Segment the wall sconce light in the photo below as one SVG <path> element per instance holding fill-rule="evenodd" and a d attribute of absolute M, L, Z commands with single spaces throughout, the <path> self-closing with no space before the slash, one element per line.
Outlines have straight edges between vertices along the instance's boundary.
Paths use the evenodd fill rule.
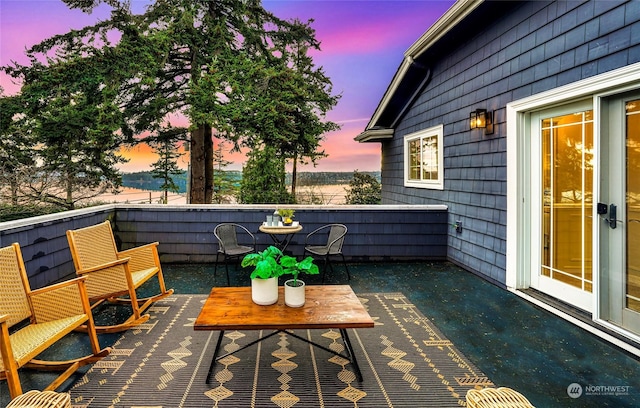
<path fill-rule="evenodd" d="M 470 113 L 470 129 L 483 128 L 485 129 L 485 135 L 489 135 L 494 133 L 493 115 L 493 111 L 488 111 L 484 109 L 477 109 Z"/>

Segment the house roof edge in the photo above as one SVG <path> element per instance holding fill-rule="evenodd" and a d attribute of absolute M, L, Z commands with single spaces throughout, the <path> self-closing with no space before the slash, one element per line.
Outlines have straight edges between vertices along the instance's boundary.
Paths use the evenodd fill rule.
<path fill-rule="evenodd" d="M 394 134 L 394 129 L 383 128 L 373 129 L 368 129 L 364 131 L 355 137 L 354 140 L 362 143 L 367 142 L 378 141 L 386 139 L 392 139 Z"/>
<path fill-rule="evenodd" d="M 357 136 L 354 140 L 361 142 L 373 141 L 374 139 L 365 135 L 369 131 L 376 128 L 380 116 L 387 107 L 392 97 L 413 65 L 416 58 L 425 52 L 486 0 L 457 0 L 428 30 L 405 51 L 403 60 L 400 65 L 366 127 L 364 132 Z"/>

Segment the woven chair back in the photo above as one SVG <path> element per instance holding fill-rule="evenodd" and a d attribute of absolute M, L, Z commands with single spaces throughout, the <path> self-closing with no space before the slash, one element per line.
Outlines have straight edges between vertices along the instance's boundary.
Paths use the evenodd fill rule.
<path fill-rule="evenodd" d="M 117 250 L 109 220 L 99 224 L 75 230 L 66 231 L 76 271 L 84 270 L 118 260 Z M 129 288 L 125 276 L 123 264 L 109 269 L 120 271 L 116 274 L 122 278 L 114 279 L 114 273 L 93 273 L 87 274 L 86 287 L 90 299 L 103 298 L 115 294 L 127 292 Z"/>
<path fill-rule="evenodd" d="M 29 306 L 25 284 L 22 275 L 21 268 L 24 268 L 21 256 L 15 245 L 7 247 L 0 248 L 0 315 L 9 314 L 8 323 L 10 327 L 27 318 L 31 317 L 31 310 Z"/>
<path fill-rule="evenodd" d="M 71 231 L 68 233 L 72 236 L 74 249 L 74 262 L 76 262 L 76 269 L 82 270 L 117 260 L 117 250 L 109 221 L 103 223 Z"/>

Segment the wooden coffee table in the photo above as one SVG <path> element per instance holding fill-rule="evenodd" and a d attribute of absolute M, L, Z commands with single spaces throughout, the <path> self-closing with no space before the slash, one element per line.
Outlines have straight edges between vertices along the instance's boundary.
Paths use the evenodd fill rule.
<path fill-rule="evenodd" d="M 306 287 L 306 304 L 299 308 L 288 307 L 284 303 L 283 287 L 279 287 L 279 299 L 276 304 L 267 306 L 256 305 L 251 298 L 251 287 L 229 287 L 213 288 L 194 324 L 194 330 L 215 330 L 220 332 L 206 381 L 208 385 L 217 361 L 284 331 L 291 336 L 346 359 L 351 362 L 356 372 L 358 382 L 363 380 L 346 328 L 374 328 L 374 322 L 349 285 L 312 285 Z M 289 331 L 297 329 L 339 329 L 345 345 L 347 356 L 343 355 Z M 218 356 L 225 330 L 273 330 L 275 331 L 223 356 Z"/>

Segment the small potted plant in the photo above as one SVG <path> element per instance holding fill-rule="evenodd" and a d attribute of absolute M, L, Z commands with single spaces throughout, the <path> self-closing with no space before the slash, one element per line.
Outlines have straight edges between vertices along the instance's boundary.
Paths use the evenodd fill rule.
<path fill-rule="evenodd" d="M 292 225 L 293 221 L 294 215 L 295 210 L 291 209 L 278 209 L 277 211 L 279 216 L 283 219 L 282 220 L 284 226 L 288 226 Z"/>
<path fill-rule="evenodd" d="M 284 289 L 285 305 L 292 307 L 300 307 L 304 305 L 305 301 L 305 282 L 297 278 L 301 272 L 311 275 L 319 273 L 319 268 L 314 262 L 313 258 L 310 256 L 298 262 L 296 258 L 289 256 L 284 256 L 279 259 L 279 262 L 283 269 L 283 274 L 290 274 L 294 277 L 284 282 Z"/>
<path fill-rule="evenodd" d="M 270 246 L 263 251 L 245 255 L 241 263 L 242 267 L 255 266 L 250 278 L 252 283 L 252 298 L 253 302 L 259 305 L 270 305 L 278 302 L 278 278 L 284 273 L 284 269 L 278 261 L 283 255 L 281 251 L 275 246 Z"/>

